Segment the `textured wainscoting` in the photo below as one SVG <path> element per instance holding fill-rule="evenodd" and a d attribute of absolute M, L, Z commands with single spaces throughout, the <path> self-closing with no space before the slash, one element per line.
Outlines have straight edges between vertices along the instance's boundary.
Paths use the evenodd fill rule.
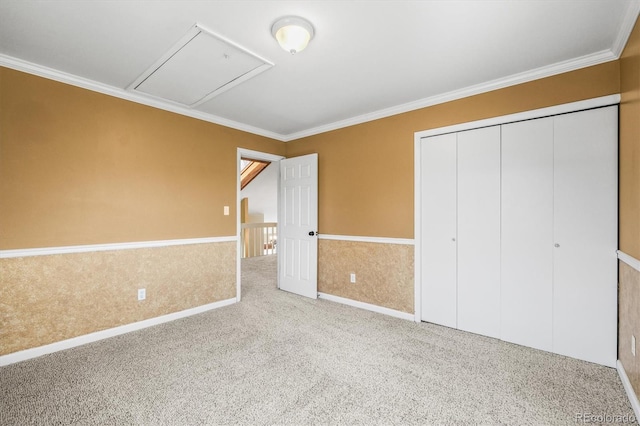
<path fill-rule="evenodd" d="M 637 342 L 637 350 L 640 350 L 640 273 L 636 270 L 622 261 L 619 261 L 619 340 L 618 356 L 635 391 L 636 395 L 640 395 L 640 352 L 634 358 L 631 351 L 631 336 L 635 335 Z"/>
<path fill-rule="evenodd" d="M 235 297 L 236 293 L 236 242 L 220 242 L 216 243 L 65 254 L 0 259 L 0 356 L 91 333 Z M 146 288 L 146 301 L 137 301 L 137 288 Z"/>
<path fill-rule="evenodd" d="M 403 312 L 414 313 L 414 246 L 410 245 L 330 240 L 321 240 L 319 242 L 318 267 L 318 291 L 324 293 L 388 308 Z M 356 273 L 357 283 L 350 283 L 350 273 Z"/>

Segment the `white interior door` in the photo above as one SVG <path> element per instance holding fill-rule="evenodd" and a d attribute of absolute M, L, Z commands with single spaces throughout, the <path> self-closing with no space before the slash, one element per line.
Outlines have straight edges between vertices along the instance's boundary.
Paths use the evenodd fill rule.
<path fill-rule="evenodd" d="M 500 337 L 500 180 L 501 173 L 500 152 L 501 132 L 500 125 L 457 133 L 457 289 L 458 293 L 457 318 L 458 328 L 464 330 L 496 338 Z"/>
<path fill-rule="evenodd" d="M 317 260 L 318 244 L 317 240 L 318 220 L 318 154 L 311 154 L 303 156 L 280 160 L 280 212 L 278 245 L 279 257 L 279 288 L 286 291 L 312 298 L 317 298 Z"/>
<path fill-rule="evenodd" d="M 617 106 L 613 106 L 554 117 L 554 158 L 555 168 L 554 191 L 554 263 L 553 350 L 557 353 L 609 366 L 615 368 L 617 355 L 617 160 Z"/>
<path fill-rule="evenodd" d="M 548 351 L 552 351 L 553 249 L 553 117 L 502 125 L 502 209 L 501 252 L 501 336 L 504 340 Z"/>
<path fill-rule="evenodd" d="M 421 150 L 421 205 L 422 216 L 421 239 L 422 243 L 421 268 L 422 273 L 421 310 L 421 320 L 451 327 L 457 327 L 456 246 L 456 148 L 457 135 L 453 133 L 423 139 Z"/>

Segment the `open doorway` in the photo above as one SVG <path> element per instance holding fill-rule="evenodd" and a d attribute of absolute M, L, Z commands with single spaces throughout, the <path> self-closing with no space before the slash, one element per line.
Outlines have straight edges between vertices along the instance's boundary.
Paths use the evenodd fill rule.
<path fill-rule="evenodd" d="M 242 267 L 243 259 L 264 256 L 277 256 L 277 233 L 279 213 L 279 161 L 285 157 L 266 153 L 239 148 L 237 155 L 237 236 L 238 240 L 237 251 L 237 302 L 242 299 Z"/>

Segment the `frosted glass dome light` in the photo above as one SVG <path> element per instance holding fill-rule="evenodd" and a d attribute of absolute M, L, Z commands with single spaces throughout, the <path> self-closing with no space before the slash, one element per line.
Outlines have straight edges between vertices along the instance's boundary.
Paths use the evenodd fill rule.
<path fill-rule="evenodd" d="M 310 41 L 314 36 L 314 28 L 308 21 L 302 18 L 294 16 L 288 16 L 280 19 L 273 24 L 272 29 L 272 34 L 284 50 L 292 54 L 295 54 L 305 49 Z"/>

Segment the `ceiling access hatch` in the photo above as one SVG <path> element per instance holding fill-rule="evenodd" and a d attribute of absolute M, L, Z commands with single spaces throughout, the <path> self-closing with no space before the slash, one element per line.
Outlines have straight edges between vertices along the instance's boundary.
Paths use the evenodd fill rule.
<path fill-rule="evenodd" d="M 194 108 L 233 87 L 271 68 L 274 64 L 238 45 L 204 28 L 199 24 L 195 24 L 188 33 L 157 61 L 131 84 L 127 89 Z"/>

